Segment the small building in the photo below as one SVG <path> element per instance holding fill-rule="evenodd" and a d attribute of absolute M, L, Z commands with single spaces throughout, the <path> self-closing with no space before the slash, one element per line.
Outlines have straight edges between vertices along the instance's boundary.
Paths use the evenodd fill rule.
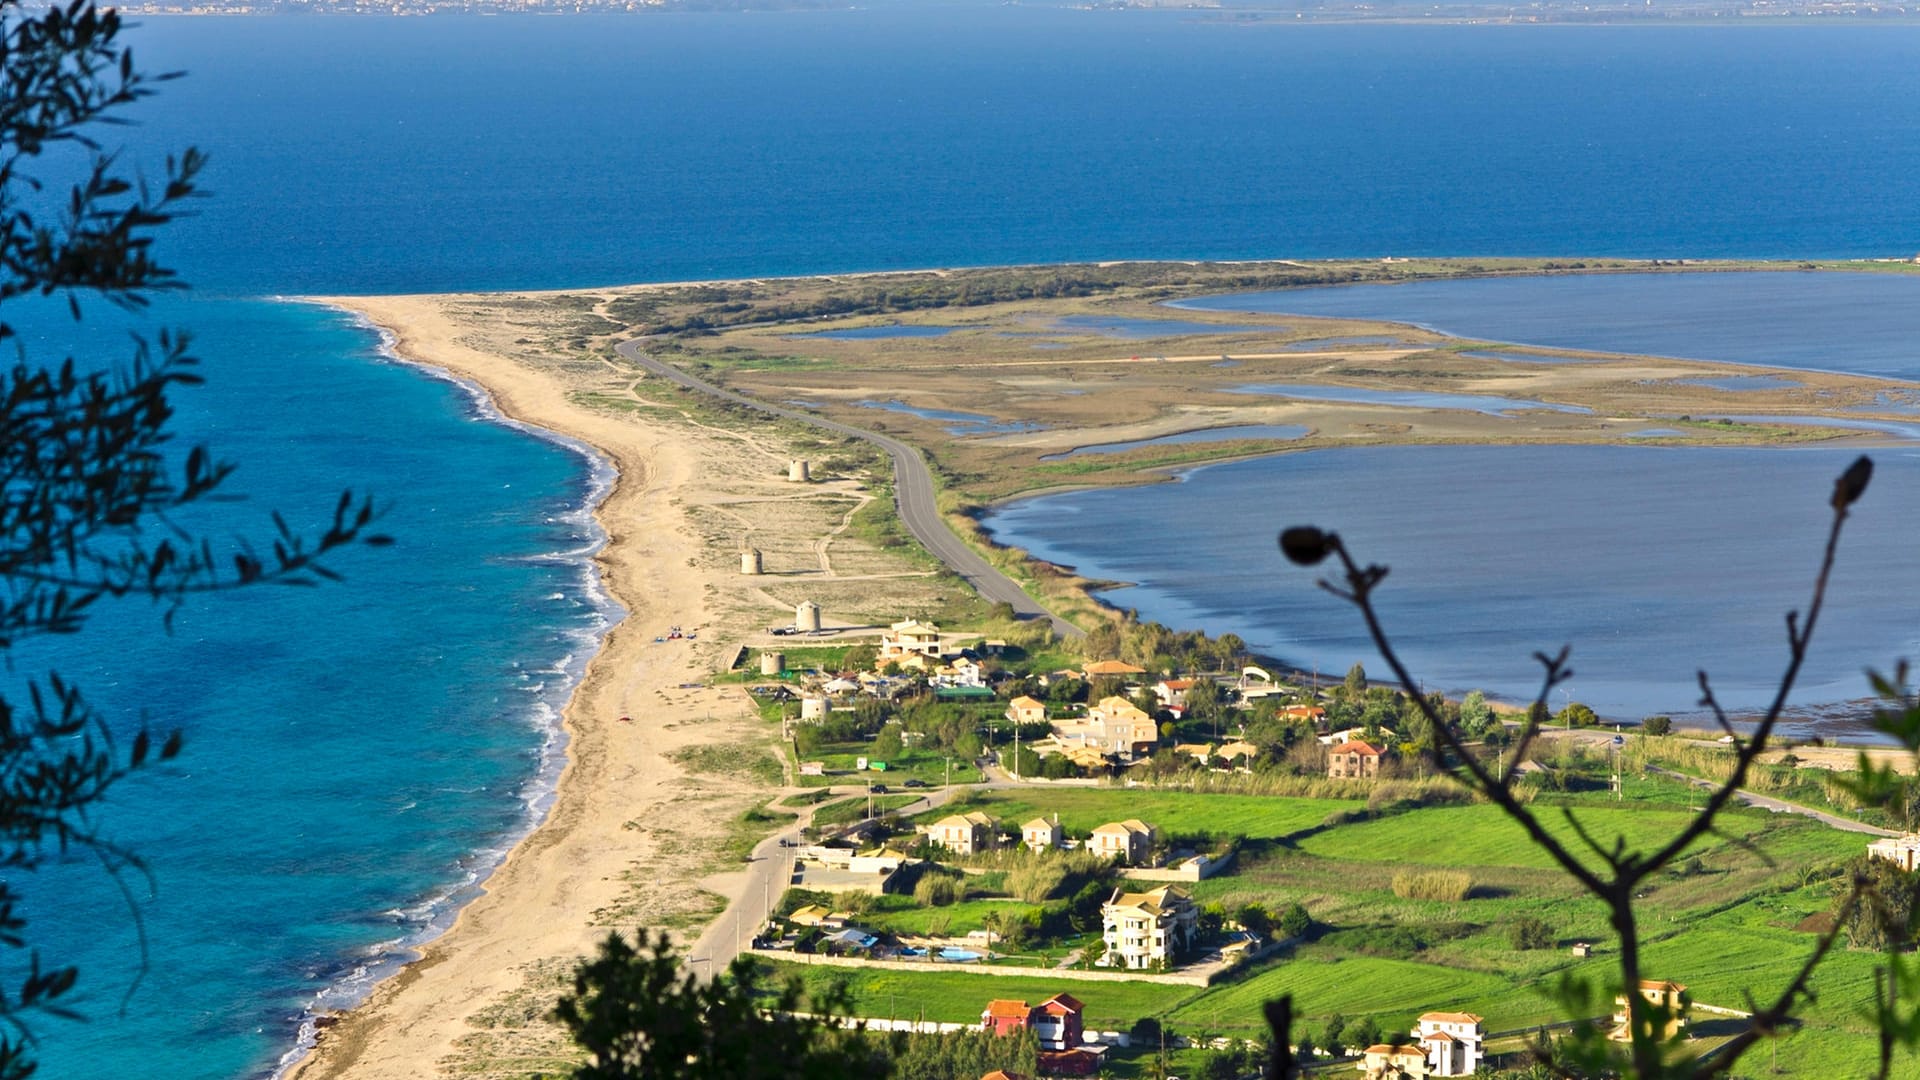
<path fill-rule="evenodd" d="M 1384 750 L 1363 741 L 1350 740 L 1331 748 L 1329 752 L 1328 777 L 1333 779 L 1348 778 L 1372 779 L 1377 777 Z"/>
<path fill-rule="evenodd" d="M 796 606 L 795 629 L 800 633 L 812 633 L 820 630 L 822 626 L 820 606 L 811 601 L 802 601 Z"/>
<path fill-rule="evenodd" d="M 1145 674 L 1147 669 L 1116 660 L 1106 660 L 1087 664 L 1084 669 L 1084 677 L 1090 679 L 1098 677 L 1118 677 L 1122 678 Z"/>
<path fill-rule="evenodd" d="M 790 459 L 788 466 L 788 481 L 793 482 L 810 482 L 810 463 L 804 459 Z"/>
<path fill-rule="evenodd" d="M 1173 752 L 1177 755 L 1185 755 L 1193 757 L 1197 762 L 1203 765 L 1207 763 L 1214 754 L 1215 748 L 1210 744 L 1200 743 L 1198 744 L 1176 744 L 1173 748 Z"/>
<path fill-rule="evenodd" d="M 1281 707 L 1276 710 L 1276 716 L 1282 719 L 1318 723 L 1326 718 L 1326 709 L 1318 706 L 1303 705 L 1291 705 Z"/>
<path fill-rule="evenodd" d="M 806 905 L 787 916 L 787 921 L 797 926 L 836 929 L 845 928 L 846 913 L 837 913 L 822 905 Z"/>
<path fill-rule="evenodd" d="M 1484 1039 L 1483 1018 L 1476 1014 L 1460 1012 L 1429 1012 L 1418 1017 L 1413 1033 L 1417 1043 L 1425 1050 L 1430 1076 L 1464 1076 L 1474 1074 L 1484 1057 Z"/>
<path fill-rule="evenodd" d="M 1006 718 L 1015 725 L 1042 723 L 1047 720 L 1047 711 L 1044 703 L 1030 696 L 1022 695 L 1011 700 L 1005 714 Z"/>
<path fill-rule="evenodd" d="M 991 848 L 994 828 L 993 820 L 981 811 L 945 817 L 927 828 L 927 836 L 930 842 L 961 855 L 971 855 Z"/>
<path fill-rule="evenodd" d="M 1870 858 L 1883 859 L 1892 862 L 1904 872 L 1913 872 L 1920 863 L 1920 834 L 1906 834 L 1895 837 L 1883 837 L 1870 843 L 1867 850 Z"/>
<path fill-rule="evenodd" d="M 1356 1068 L 1369 1080 L 1393 1080 L 1423 1078 L 1429 1076 L 1425 1052 L 1421 1047 L 1401 1044 L 1377 1044 L 1365 1048 L 1356 1064 Z"/>
<path fill-rule="evenodd" d="M 1683 1033 L 1689 1025 L 1691 1002 L 1686 986 L 1671 981 L 1642 979 L 1639 984 L 1638 995 L 1655 1009 L 1664 1011 L 1663 1018 L 1656 1022 L 1654 1033 L 1656 1039 L 1664 1041 Z M 1628 1001 L 1626 995 L 1617 995 L 1612 1019 L 1614 1026 L 1608 1038 L 1618 1041 L 1630 1041 Z"/>
<path fill-rule="evenodd" d="M 1095 829 L 1086 845 L 1086 849 L 1100 855 L 1136 865 L 1145 862 L 1152 847 L 1154 832 L 1153 827 L 1135 818 L 1124 821 L 1104 824 Z"/>
<path fill-rule="evenodd" d="M 1219 759 L 1224 763 L 1235 765 L 1251 765 L 1252 761 L 1259 753 L 1259 747 L 1241 739 L 1221 745 L 1216 752 Z"/>
<path fill-rule="evenodd" d="M 997 1069 L 982 1075 L 981 1080 L 1030 1080 L 1023 1074 Z"/>
<path fill-rule="evenodd" d="M 1043 817 L 1034 819 L 1022 825 L 1022 844 L 1035 853 L 1051 849 L 1059 848 L 1065 838 L 1056 817 L 1053 821 Z"/>
<path fill-rule="evenodd" d="M 1124 893 L 1117 888 L 1102 908 L 1103 932 L 1106 952 L 1097 962 L 1101 966 L 1121 966 L 1131 969 L 1170 966 L 1178 955 L 1191 947 L 1197 923 L 1197 910 L 1187 892 L 1178 886 L 1166 885 L 1145 893 Z"/>
<path fill-rule="evenodd" d="M 1571 955 L 1577 958 L 1590 958 L 1593 952 L 1593 948 L 1590 943 L 1582 942 L 1577 942 L 1571 946 Z"/>
<path fill-rule="evenodd" d="M 1087 1046 L 1083 1045 L 1061 1050 L 1041 1050 L 1038 1056 L 1038 1066 L 1042 1075 L 1051 1077 L 1060 1076 L 1096 1076 L 1105 1062 L 1106 1046 Z"/>

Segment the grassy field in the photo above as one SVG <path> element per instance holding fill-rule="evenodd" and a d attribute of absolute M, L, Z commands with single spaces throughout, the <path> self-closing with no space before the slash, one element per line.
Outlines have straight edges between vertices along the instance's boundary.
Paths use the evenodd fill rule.
<path fill-rule="evenodd" d="M 981 782 L 984 778 L 971 762 L 955 759 L 934 751 L 909 748 L 888 758 L 886 771 L 861 771 L 856 768 L 859 758 L 872 756 L 871 744 L 867 742 L 823 745 L 805 760 L 824 762 L 825 776 L 800 776 L 795 769 L 795 779 L 801 786 L 823 786 L 870 782 L 896 789 L 907 779 L 918 779 L 929 785 L 940 785 L 950 781 L 956 784 Z"/>
<path fill-rule="evenodd" d="M 964 808 L 981 810 L 1013 828 L 1032 818 L 1057 814 L 1068 834 L 1084 836 L 1103 823 L 1132 818 L 1142 819 L 1165 834 L 1278 839 L 1318 827 L 1331 814 L 1363 805 L 1359 800 L 1344 800 L 1201 794 L 1182 792 L 1146 792 L 1138 790 L 1060 787 L 1037 790 L 1028 788 L 982 792 Z"/>
<path fill-rule="evenodd" d="M 843 984 L 851 996 L 853 1013 L 869 1017 L 923 1018 L 934 1022 L 977 1023 L 987 1001 L 997 998 L 1025 1000 L 1036 1003 L 1058 992 L 1070 992 L 1086 1006 L 1085 1023 L 1089 1029 L 1128 1030 L 1139 1017 L 1164 1015 L 1198 994 L 1200 988 L 1135 981 L 1107 981 L 1097 982 L 1054 980 L 1045 977 L 995 976 L 936 971 L 867 970 L 792 963 L 767 964 L 777 977 L 798 976 L 811 991 Z"/>

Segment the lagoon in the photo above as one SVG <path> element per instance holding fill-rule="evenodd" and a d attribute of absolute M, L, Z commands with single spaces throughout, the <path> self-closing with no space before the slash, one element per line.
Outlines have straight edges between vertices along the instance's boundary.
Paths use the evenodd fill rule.
<path fill-rule="evenodd" d="M 1217 442 L 1250 439 L 1292 440 L 1305 436 L 1311 429 L 1301 425 L 1276 424 L 1272 425 L 1239 425 L 1182 432 L 1150 438 L 1077 447 L 1067 452 L 1045 455 L 1040 459 L 1044 461 L 1068 459 L 1076 456 L 1115 453 L 1151 446 Z"/>
<path fill-rule="evenodd" d="M 1315 586 L 1317 574 L 1286 564 L 1274 545 L 1281 527 L 1310 523 L 1339 530 L 1360 558 L 1393 568 L 1379 601 L 1388 626 L 1425 687 L 1458 694 L 1478 687 L 1508 700 L 1524 700 L 1539 688 L 1532 652 L 1571 643 L 1575 678 L 1552 701 L 1581 700 L 1609 718 L 1693 711 L 1696 668 L 1707 668 L 1724 703 L 1746 709 L 1762 704 L 1785 657 L 1782 615 L 1804 605 L 1824 530 L 1832 481 L 1855 453 L 1829 449 L 1718 449 L 1627 446 L 1436 447 L 1306 451 L 1197 469 L 1168 485 L 1062 493 L 1008 504 L 985 519 L 995 538 L 1098 579 L 1136 583 L 1102 594 L 1110 602 L 1174 626 L 1238 633 L 1255 648 L 1305 669 L 1337 675 L 1357 661 L 1382 674 L 1356 613 Z M 1860 669 L 1920 653 L 1920 626 L 1911 606 L 1920 584 L 1910 538 L 1920 531 L 1920 451 L 1877 452 L 1878 471 L 1845 541 L 1831 601 L 1794 702 L 1816 706 L 1860 698 L 1868 692 Z"/>
<path fill-rule="evenodd" d="M 1472 339 L 1572 349 L 1654 355 L 1920 379 L 1920 274 L 1768 271 L 1754 272 L 1534 276 L 1290 290 L 1198 298 L 1171 305 L 1184 310 L 1291 314 L 1398 321 Z"/>
<path fill-rule="evenodd" d="M 1291 384 L 1250 384 L 1229 389 L 1230 393 L 1266 395 L 1307 400 L 1420 408 L 1472 411 L 1505 418 L 1518 411 L 1531 409 L 1590 415 L 1592 410 L 1586 407 L 1496 396 L 1420 391 L 1390 391 L 1334 386 Z"/>

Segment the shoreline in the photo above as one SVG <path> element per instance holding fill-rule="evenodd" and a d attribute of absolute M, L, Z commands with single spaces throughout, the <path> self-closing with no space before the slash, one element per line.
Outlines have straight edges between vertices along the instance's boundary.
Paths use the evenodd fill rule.
<path fill-rule="evenodd" d="M 340 310 L 377 331 L 391 360 L 468 388 L 485 417 L 574 449 L 611 470 L 606 487 L 586 499 L 602 540 L 585 565 L 615 606 L 559 717 L 561 764 L 545 809 L 529 805 L 530 825 L 471 887 L 478 890 L 432 938 L 403 945 L 415 954 L 346 1011 L 303 1026 L 301 1041 L 275 1071 L 275 1077 L 414 1077 L 445 1072 L 463 1041 L 475 1037 L 477 1013 L 546 987 L 531 985 L 554 961 L 585 956 L 611 928 L 672 925 L 655 913 L 599 917 L 620 904 L 629 872 L 652 894 L 697 891 L 711 878 L 709 894 L 734 891 L 709 867 L 650 868 L 648 859 L 672 860 L 667 839 L 708 838 L 727 826 L 714 801 L 744 809 L 776 794 L 765 782 L 690 773 L 672 760 L 673 751 L 712 744 L 736 730 L 766 740 L 738 696 L 690 685 L 712 675 L 719 634 L 704 634 L 700 648 L 655 642 L 670 622 L 705 628 L 739 613 L 746 590 L 732 572 L 697 565 L 704 538 L 679 495 L 713 473 L 752 468 L 721 456 L 744 456 L 713 429 L 687 417 L 669 420 L 648 416 L 639 375 L 599 360 L 559 359 L 476 335 L 449 312 L 459 303 L 505 306 L 513 297 L 559 296 L 581 290 L 545 290 L 521 293 L 274 298 Z M 643 407 L 616 414 L 592 405 L 581 379 L 618 389 Z M 1221 461 L 1163 465 L 1155 482 L 1166 482 Z M 705 730 L 676 730 L 690 725 L 654 721 L 706 708 Z M 1015 494 L 999 504 L 1103 484 L 1078 484 Z M 686 942 L 716 917 L 710 912 L 691 923 Z M 1113 607 L 1088 589 L 1078 589 L 1093 605 Z M 672 289 L 687 283 L 659 283 L 622 289 Z M 837 278 L 930 272 L 885 271 Z M 751 437 L 721 433 L 753 446 Z"/>
<path fill-rule="evenodd" d="M 398 334 L 355 309 L 305 297 L 283 297 L 276 301 L 308 305 L 347 317 L 353 325 L 378 337 L 377 352 L 384 362 L 406 367 L 429 379 L 453 385 L 468 397 L 473 418 L 570 450 L 585 464 L 585 486 L 576 511 L 589 528 L 587 547 L 555 555 L 576 565 L 580 590 L 602 622 L 587 640 L 586 656 L 565 656 L 559 670 L 568 679 L 560 709 L 545 709 L 536 768 L 516 794 L 522 805 L 522 820 L 493 846 L 474 851 L 467 875 L 418 904 L 426 916 L 418 927 L 400 939 L 375 944 L 339 979 L 317 992 L 300 1018 L 294 1045 L 283 1053 L 269 1076 L 276 1080 L 293 1075 L 312 1052 L 328 1018 L 360 1006 L 375 990 L 421 959 L 426 949 L 455 928 L 464 909 L 488 891 L 488 884 L 516 848 L 545 822 L 559 793 L 573 735 L 565 713 L 610 634 L 628 616 L 628 608 L 608 590 L 598 560 L 610 539 L 599 512 L 620 478 L 617 467 L 598 447 L 566 434 L 523 421 L 502 411 L 489 387 L 442 366 L 401 354 Z"/>
<path fill-rule="evenodd" d="M 318 1037 L 293 1049 L 276 1074 L 293 1078 L 431 1076 L 474 1028 L 469 1019 L 480 1009 L 523 990 L 538 966 L 557 957 L 585 956 L 608 928 L 595 926 L 594 912 L 619 906 L 627 886 L 621 871 L 659 853 L 656 835 L 627 827 L 639 819 L 679 834 L 712 833 L 715 815 L 677 804 L 689 792 L 712 797 L 727 784 L 684 775 L 668 754 L 706 739 L 672 731 L 673 724 L 645 722 L 645 739 L 625 739 L 621 718 L 665 720 L 659 701 L 723 716 L 744 707 L 709 689 L 686 692 L 677 688 L 710 670 L 691 647 L 640 650 L 667 621 L 706 624 L 705 575 L 665 569 L 686 559 L 694 540 L 664 494 L 699 471 L 701 458 L 668 426 L 640 419 L 596 423 L 556 378 L 466 345 L 424 298 L 298 298 L 347 312 L 380 331 L 396 361 L 478 388 L 502 419 L 541 437 L 590 450 L 613 471 L 591 514 L 605 539 L 591 555 L 588 572 L 617 607 L 560 715 L 562 763 L 543 813 L 530 804 L 534 816 L 442 932 L 411 947 L 415 955 L 347 1010 L 306 1024 Z M 680 883 L 692 890 L 699 875 L 688 872 Z"/>

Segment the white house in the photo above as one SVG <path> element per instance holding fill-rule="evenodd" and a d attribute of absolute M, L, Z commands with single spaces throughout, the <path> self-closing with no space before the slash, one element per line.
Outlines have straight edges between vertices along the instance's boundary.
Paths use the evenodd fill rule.
<path fill-rule="evenodd" d="M 938 660 L 946 655 L 940 631 L 936 626 L 910 619 L 892 624 L 891 628 L 881 634 L 877 658 L 878 663 L 898 662 L 910 657 Z"/>
<path fill-rule="evenodd" d="M 1421 1015 L 1413 1032 L 1417 1043 L 1425 1050 L 1430 1076 L 1462 1076 L 1474 1074 L 1484 1055 L 1484 1039 L 1483 1018 L 1475 1014 L 1460 1012 L 1430 1012 Z"/>
<path fill-rule="evenodd" d="M 1170 965 L 1179 953 L 1191 947 L 1197 921 L 1197 910 L 1186 891 L 1178 886 L 1167 885 L 1144 893 L 1124 893 L 1117 889 L 1102 908 L 1103 930 L 1106 952 L 1097 962 L 1100 966 L 1121 966 L 1131 969 L 1145 969 L 1157 964 Z"/>
<path fill-rule="evenodd" d="M 1896 837 L 1887 837 L 1875 840 L 1868 846 L 1868 853 L 1871 858 L 1883 859 L 1894 863 L 1903 871 L 1912 872 L 1920 862 L 1920 835 L 1908 834 Z"/>

